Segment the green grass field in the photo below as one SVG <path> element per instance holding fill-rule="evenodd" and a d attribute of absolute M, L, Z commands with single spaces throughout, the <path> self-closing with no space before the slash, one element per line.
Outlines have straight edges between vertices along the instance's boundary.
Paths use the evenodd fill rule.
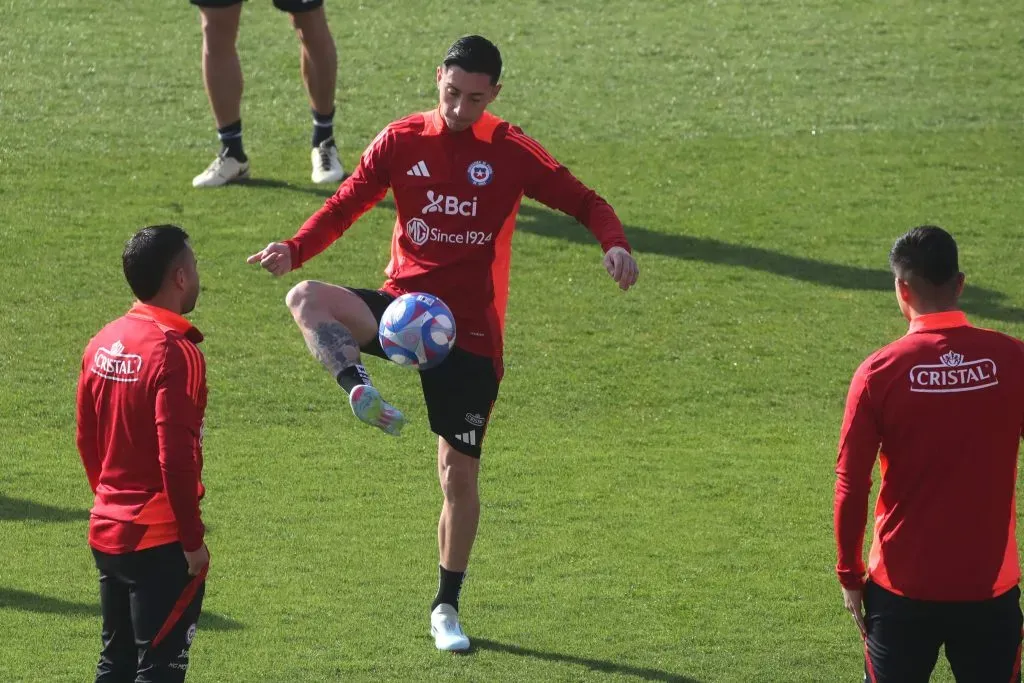
<path fill-rule="evenodd" d="M 247 80 L 243 115 L 255 181 L 217 191 L 194 191 L 189 184 L 217 149 L 200 75 L 198 14 L 187 2 L 0 1 L 0 230 L 5 256 L 0 313 L 0 674 L 1 681 L 90 681 L 100 644 L 96 575 L 85 540 L 90 495 L 74 446 L 74 389 L 82 348 L 92 333 L 132 302 L 119 268 L 122 242 L 141 225 L 176 221 L 192 234 L 204 284 L 194 321 L 205 333 L 209 373 L 204 510 L 213 560 L 204 616 L 192 653 L 191 681 L 465 680 L 470 681 L 860 681 L 860 643 L 834 580 L 831 503 L 835 446 L 848 379 L 861 358 L 904 331 L 885 266 L 890 242 L 912 225 L 934 221 L 956 234 L 970 284 L 964 305 L 977 323 L 1024 336 L 1024 118 L 1023 3 L 1007 1 L 684 0 L 362 3 L 327 0 L 340 57 L 338 129 L 347 166 L 387 121 L 434 104 L 433 69 L 451 40 L 469 31 L 487 34 L 503 49 L 508 71 L 495 112 L 521 125 L 617 207 L 638 254 L 642 281 L 622 295 L 601 269 L 599 249 L 584 229 L 538 205 L 525 205 L 514 247 L 506 375 L 484 457 L 482 524 L 463 598 L 464 625 L 477 646 L 468 657 L 442 656 L 427 635 L 427 612 L 436 582 L 435 439 L 427 427 L 416 378 L 400 368 L 371 363 L 375 380 L 412 421 L 401 440 L 388 439 L 354 421 L 339 389 L 309 356 L 282 303 L 287 289 L 304 277 L 376 287 L 386 262 L 393 209 L 385 203 L 304 270 L 276 281 L 243 261 L 269 241 L 290 236 L 330 192 L 309 183 L 308 113 L 298 71 L 298 49 L 286 18 L 264 0 L 246 3 L 239 43 Z M 935 680 L 952 680 L 941 662 Z"/>

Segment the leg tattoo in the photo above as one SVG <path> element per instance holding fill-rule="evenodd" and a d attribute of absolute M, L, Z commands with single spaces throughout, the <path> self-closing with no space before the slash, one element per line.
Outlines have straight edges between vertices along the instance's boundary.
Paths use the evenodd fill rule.
<path fill-rule="evenodd" d="M 359 363 L 360 351 L 359 346 L 350 331 L 337 321 L 320 323 L 306 337 L 307 345 L 313 355 L 319 360 L 332 376 L 336 377 L 344 370 Z"/>

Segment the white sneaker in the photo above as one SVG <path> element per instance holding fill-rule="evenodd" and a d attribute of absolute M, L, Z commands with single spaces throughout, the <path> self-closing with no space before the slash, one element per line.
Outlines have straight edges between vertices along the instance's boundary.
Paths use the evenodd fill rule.
<path fill-rule="evenodd" d="M 334 183 L 339 183 L 344 179 L 345 175 L 333 137 L 330 137 L 311 150 L 312 172 L 312 181 L 319 184 Z"/>
<path fill-rule="evenodd" d="M 435 640 L 435 645 L 438 650 L 456 652 L 464 652 L 470 649 L 470 641 L 461 628 L 456 610 L 451 605 L 442 603 L 431 612 L 431 634 Z"/>
<path fill-rule="evenodd" d="M 223 152 L 214 159 L 205 171 L 194 178 L 192 184 L 194 188 L 209 187 L 218 187 L 229 183 L 247 178 L 249 174 L 249 161 L 241 162 Z"/>
<path fill-rule="evenodd" d="M 405 421 L 402 413 L 384 400 L 376 388 L 369 385 L 358 385 L 352 389 L 349 398 L 351 407 L 354 414 L 362 421 L 378 428 L 391 436 L 399 436 Z"/>

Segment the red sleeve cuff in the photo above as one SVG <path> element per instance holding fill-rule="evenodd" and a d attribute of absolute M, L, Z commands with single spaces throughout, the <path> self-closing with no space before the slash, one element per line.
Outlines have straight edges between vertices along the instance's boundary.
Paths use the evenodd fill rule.
<path fill-rule="evenodd" d="M 302 267 L 302 262 L 300 256 L 300 250 L 298 245 L 294 239 L 284 240 L 284 244 L 288 247 L 290 252 L 291 268 L 292 270 L 296 270 Z"/>
<path fill-rule="evenodd" d="M 866 582 L 864 574 L 850 571 L 837 570 L 837 574 L 840 584 L 845 588 L 849 590 L 862 590 Z"/>
<path fill-rule="evenodd" d="M 179 526 L 179 536 L 183 549 L 187 552 L 193 552 L 202 547 L 204 536 L 204 528 L 201 522 L 197 522 L 197 528 L 192 529 L 187 532 Z"/>

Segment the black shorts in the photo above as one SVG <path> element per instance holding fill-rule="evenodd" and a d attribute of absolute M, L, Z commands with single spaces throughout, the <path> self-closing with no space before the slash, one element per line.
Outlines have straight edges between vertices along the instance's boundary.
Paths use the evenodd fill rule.
<path fill-rule="evenodd" d="M 1002 681 L 1021 683 L 1020 668 L 1023 618 L 1019 603 L 1021 590 L 1017 587 L 993 599 L 974 602 L 936 602 L 915 600 L 897 595 L 869 581 L 864 590 L 865 623 L 868 630 L 865 645 L 865 681 L 872 683 L 927 683 L 937 660 L 940 646 L 944 645 L 946 657 L 957 681 Z"/>
<path fill-rule="evenodd" d="M 188 575 L 187 563 L 179 542 L 123 554 L 109 554 L 93 549 L 94 560 L 99 571 L 102 623 L 102 649 L 97 669 L 97 680 L 127 681 L 142 680 L 164 683 L 179 683 L 185 680 L 189 662 L 189 652 L 199 619 L 205 588 L 205 580 Z"/>
<path fill-rule="evenodd" d="M 493 406 L 498 394 L 500 380 L 498 370 L 501 361 L 468 352 L 456 346 L 440 365 L 419 372 L 431 430 L 444 439 L 458 451 L 475 458 L 480 458 L 482 444 Z M 387 307 L 396 297 L 386 292 L 377 290 L 348 288 L 367 304 L 378 325 Z M 362 347 L 361 352 L 387 359 L 376 335 L 371 342 Z"/>
<path fill-rule="evenodd" d="M 273 0 L 273 3 L 276 8 L 282 11 L 294 14 L 309 11 L 323 6 L 323 0 Z M 232 6 L 236 4 L 240 4 L 244 0 L 190 0 L 191 4 L 201 7 L 214 8 Z"/>

